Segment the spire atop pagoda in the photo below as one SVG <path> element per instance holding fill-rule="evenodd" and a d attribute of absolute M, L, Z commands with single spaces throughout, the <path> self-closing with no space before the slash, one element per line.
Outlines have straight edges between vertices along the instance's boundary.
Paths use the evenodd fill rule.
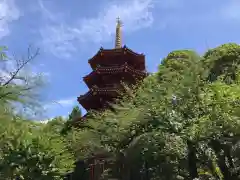
<path fill-rule="evenodd" d="M 122 42 L 121 31 L 122 21 L 121 23 L 119 16 L 117 19 L 116 33 L 115 46 L 116 49 L 121 48 L 122 48 Z"/>

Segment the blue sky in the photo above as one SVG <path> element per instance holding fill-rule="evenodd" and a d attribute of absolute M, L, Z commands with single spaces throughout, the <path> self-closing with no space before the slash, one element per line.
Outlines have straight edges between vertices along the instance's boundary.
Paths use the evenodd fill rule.
<path fill-rule="evenodd" d="M 40 48 L 40 54 L 35 61 L 33 67 L 33 71 L 37 73 L 40 72 L 44 73 L 48 84 L 43 90 L 44 100 L 43 106 L 46 110 L 46 118 L 49 118 L 60 115 L 66 116 L 75 104 L 77 106 L 77 96 L 86 92 L 87 88 L 83 82 L 82 77 L 91 71 L 88 61 L 99 49 L 102 45 L 105 48 L 113 48 L 115 31 L 116 17 L 120 17 L 123 22 L 123 43 L 135 51 L 146 55 L 146 61 L 147 67 L 150 72 L 156 71 L 158 65 L 163 57 L 173 50 L 180 49 L 193 49 L 202 54 L 206 49 L 215 47 L 221 44 L 231 42 L 240 43 L 240 0 L 123 0 L 102 0 L 98 1 L 94 0 L 83 1 L 73 0 L 69 1 L 63 0 L 0 0 L 0 16 L 4 18 L 0 22 L 0 32 L 1 44 L 8 46 L 11 52 L 20 55 L 26 53 L 27 48 L 30 44 Z"/>

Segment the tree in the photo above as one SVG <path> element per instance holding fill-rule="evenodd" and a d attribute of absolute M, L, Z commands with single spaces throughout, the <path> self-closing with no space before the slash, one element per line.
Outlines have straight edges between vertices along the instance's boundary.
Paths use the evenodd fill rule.
<path fill-rule="evenodd" d="M 68 117 L 67 121 L 65 123 L 63 128 L 61 132 L 63 134 L 67 134 L 71 129 L 76 121 L 79 121 L 82 116 L 81 109 L 80 111 L 79 106 L 74 106 L 71 112 Z"/>
<path fill-rule="evenodd" d="M 42 130 L 42 126 L 38 124 L 15 117 L 10 119 L 1 119 L 0 138 L 1 139 L 0 144 L 0 179 L 17 179 L 15 178 L 24 179 L 39 179 L 43 180 L 58 179 L 62 179 L 64 175 L 72 170 L 74 166 L 74 159 L 72 154 L 68 152 L 67 145 L 64 139 L 55 133 L 50 131 L 47 132 Z"/>
<path fill-rule="evenodd" d="M 240 124 L 239 103 L 240 96 L 239 81 L 239 72 L 236 68 L 234 81 L 230 84 L 224 80 L 225 73 L 219 75 L 215 81 L 209 81 L 212 71 L 213 66 L 206 67 L 206 61 L 214 61 L 215 55 L 202 58 L 191 52 L 187 51 L 177 51 L 169 54 L 163 63 L 159 68 L 159 72 L 146 78 L 144 82 L 135 93 L 131 97 L 127 96 L 121 103 L 114 105 L 115 112 L 108 110 L 102 113 L 93 114 L 85 123 L 85 128 L 74 133 L 78 141 L 75 141 L 76 153 L 82 156 L 94 156 L 103 152 L 110 158 L 105 161 L 111 161 L 112 165 L 109 172 L 109 176 L 120 179 L 172 179 L 186 179 L 203 178 L 224 179 L 238 179 L 237 174 L 239 174 L 239 159 L 236 148 L 239 141 Z"/>
<path fill-rule="evenodd" d="M 227 83 L 233 83 L 236 78 L 236 74 L 239 69 L 240 61 L 240 52 L 239 54 L 240 47 L 238 44 L 232 43 L 227 43 L 229 44 L 224 44 L 216 48 L 211 49 L 206 52 L 204 56 L 204 67 L 210 69 L 209 79 L 210 81 L 214 81 L 220 76 L 222 76 L 223 80 Z"/>
<path fill-rule="evenodd" d="M 71 113 L 69 115 L 68 120 L 72 121 L 73 120 L 76 118 L 81 117 L 82 113 L 81 115 L 81 111 L 79 107 L 80 106 L 74 106 Z"/>
<path fill-rule="evenodd" d="M 74 158 L 71 152 L 68 151 L 65 139 L 59 135 L 58 128 L 59 124 L 50 123 L 47 125 L 26 120 L 23 115 L 18 113 L 19 105 L 22 105 L 27 110 L 38 105 L 38 89 L 41 85 L 40 76 L 33 76 L 30 74 L 26 73 L 26 67 L 38 54 L 38 50 L 32 54 L 29 48 L 27 58 L 21 58 L 20 60 L 16 58 L 10 58 L 6 48 L 1 48 L 0 53 L 1 57 L 0 62 L 0 119 L 1 123 L 0 132 L 0 179 L 39 179 L 43 180 L 58 179 L 62 179 L 65 174 L 72 171 L 74 167 Z M 25 116 L 28 111 L 24 111 Z M 35 112 L 36 109 L 31 109 Z"/>
<path fill-rule="evenodd" d="M 25 113 L 29 110 L 34 107 L 40 107 L 38 103 L 39 99 L 39 88 L 43 83 L 41 75 L 35 75 L 27 72 L 27 67 L 31 61 L 35 59 L 39 53 L 39 49 L 33 52 L 32 48 L 30 46 L 27 53 L 27 57 L 19 58 L 15 56 L 10 56 L 9 52 L 6 47 L 0 47 L 0 53 L 1 57 L 0 60 L 0 102 L 1 106 L 15 106 L 22 107 L 26 110 Z"/>
<path fill-rule="evenodd" d="M 59 117 L 56 117 L 48 121 L 46 125 L 45 123 L 44 130 L 44 131 L 51 132 L 53 132 L 59 135 L 64 127 L 66 120 L 66 119 L 61 116 L 57 116 Z"/>

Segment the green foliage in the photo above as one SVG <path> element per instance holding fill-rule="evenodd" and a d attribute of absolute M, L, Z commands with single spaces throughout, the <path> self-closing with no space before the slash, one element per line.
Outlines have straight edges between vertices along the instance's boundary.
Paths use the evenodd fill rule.
<path fill-rule="evenodd" d="M 49 122 L 45 125 L 43 130 L 47 132 L 53 132 L 59 135 L 64 127 L 65 123 L 66 123 L 66 119 L 62 118 L 64 117 L 59 116 L 57 117 L 56 117 L 48 121 Z"/>
<path fill-rule="evenodd" d="M 65 122 L 63 127 L 61 131 L 61 134 L 66 134 L 74 127 L 74 123 L 75 123 L 80 120 L 80 119 L 82 116 L 82 114 L 80 108 L 78 106 L 74 106 L 72 110 L 68 117 L 68 118 Z"/>
<path fill-rule="evenodd" d="M 87 121 L 82 122 L 80 130 L 72 128 L 73 123 L 81 116 L 81 111 L 77 106 L 72 109 L 67 121 L 61 117 L 57 117 L 43 125 L 26 121 L 21 117 L 12 116 L 11 106 L 4 106 L 0 110 L 0 119 L 4 119 L 0 128 L 0 170 L 1 174 L 0 179 L 12 179 L 18 177 L 24 179 L 61 179 L 62 175 L 73 169 L 73 155 L 76 161 L 102 156 L 107 164 L 106 169 L 101 175 L 103 179 L 159 180 L 181 180 L 206 179 L 221 180 L 225 179 L 238 180 L 240 171 L 240 81 L 239 54 L 240 50 L 238 44 L 227 44 L 210 50 L 202 58 L 193 51 L 185 50 L 170 52 L 159 67 L 159 71 L 149 76 L 134 90 L 128 89 L 128 93 L 116 104 L 112 104 L 114 111 L 108 110 L 101 112 L 93 112 L 88 115 Z M 80 166 L 77 171 L 83 170 L 85 166 Z"/>
<path fill-rule="evenodd" d="M 42 180 L 63 179 L 63 176 L 68 172 L 72 171 L 74 166 L 74 156 L 67 148 L 68 144 L 64 138 L 60 136 L 60 124 L 57 119 L 46 125 L 26 120 L 22 117 L 26 115 L 26 111 L 22 114 L 18 114 L 18 110 L 20 105 L 24 107 L 24 110 L 29 107 L 31 108 L 38 104 L 38 99 L 39 77 L 33 76 L 24 73 L 24 69 L 28 62 L 36 56 L 28 54 L 27 59 L 16 60 L 8 58 L 6 48 L 2 47 L 0 50 L 1 57 L 0 66 L 0 119 L 1 123 L 0 130 L 0 179 L 10 180 L 15 179 Z M 9 70 L 8 64 L 11 66 Z"/>
<path fill-rule="evenodd" d="M 170 52 L 164 60 L 162 64 L 166 66 L 167 68 L 167 64 L 168 62 L 171 63 L 171 59 L 173 61 L 177 60 L 179 61 L 188 59 L 189 60 L 196 60 L 200 58 L 198 54 L 194 51 L 190 50 L 178 50 L 176 51 Z"/>
<path fill-rule="evenodd" d="M 211 54 L 202 58 L 192 51 L 178 51 L 170 53 L 164 60 L 163 64 L 159 66 L 159 72 L 146 78 L 137 91 L 123 98 L 122 102 L 113 106 L 115 112 L 108 110 L 102 113 L 94 113 L 85 124 L 85 128 L 74 132 L 76 141 L 73 142 L 77 154 L 81 157 L 87 157 L 96 156 L 100 154 L 105 154 L 106 161 L 113 164 L 108 171 L 107 178 L 128 179 L 159 179 L 163 180 L 176 179 L 187 179 L 191 180 L 195 178 L 230 179 L 239 179 L 239 155 L 237 155 L 236 145 L 239 141 L 240 123 L 239 104 L 240 96 L 239 71 L 235 71 L 235 82 L 230 84 L 223 80 L 224 74 L 219 75 L 217 79 L 211 83 L 208 81 L 208 77 L 213 73 L 212 67 L 206 68 L 205 62 L 214 59 L 215 55 Z"/>
<path fill-rule="evenodd" d="M 5 60 L 7 59 L 6 50 L 7 52 L 7 47 L 3 46 L 0 46 L 0 60 L 4 61 Z"/>
<path fill-rule="evenodd" d="M 221 58 L 225 58 L 223 57 L 226 56 L 226 59 L 230 57 L 233 57 L 228 60 L 232 60 L 230 61 L 235 60 L 236 60 L 240 57 L 239 56 L 240 51 L 239 53 L 240 46 L 238 44 L 234 43 L 227 43 L 229 44 L 224 44 L 216 48 L 211 49 L 207 51 L 204 55 L 204 59 L 205 57 L 206 59 L 210 57 L 211 58 L 213 56 Z"/>
<path fill-rule="evenodd" d="M 25 114 L 23 115 L 28 116 L 33 114 L 35 115 L 41 111 L 40 94 L 40 88 L 44 85 L 43 79 L 43 75 L 39 74 L 32 73 L 31 66 L 31 62 L 36 58 L 39 53 L 38 49 L 32 53 L 32 48 L 28 48 L 27 56 L 19 58 L 15 56 L 12 57 L 8 56 L 9 52 L 6 47 L 0 47 L 0 53 L 1 57 L 0 64 L 0 102 L 2 106 L 11 106 L 15 108 L 15 112 Z"/>
<path fill-rule="evenodd" d="M 24 179 L 47 179 L 61 179 L 63 175 L 67 172 L 72 170 L 74 161 L 73 162 L 73 157 L 66 148 L 66 144 L 63 139 L 59 136 L 55 135 L 51 132 L 41 132 L 42 125 L 30 122 L 18 118 L 13 120 L 7 119 L 1 119 L 0 138 L 0 170 L 0 179 L 13 179 L 17 178 Z"/>
<path fill-rule="evenodd" d="M 227 82 L 230 83 L 236 79 L 236 72 L 239 68 L 240 62 L 240 47 L 238 44 L 232 43 L 228 43 L 230 44 L 225 44 L 213 49 L 211 49 L 205 53 L 204 57 L 205 59 L 204 64 L 205 62 L 205 68 L 209 68 L 211 72 L 209 79 L 214 82 L 218 77 L 218 76 L 225 75 L 221 77 Z"/>
<path fill-rule="evenodd" d="M 81 111 L 79 107 L 80 106 L 74 106 L 71 113 L 69 115 L 68 120 L 72 121 L 73 120 L 76 118 L 81 117 L 82 116 Z"/>
<path fill-rule="evenodd" d="M 175 81 L 172 84 L 181 82 L 178 80 L 183 77 L 184 73 L 185 73 L 186 67 L 196 67 L 199 62 L 199 61 L 201 58 L 196 52 L 188 50 L 180 50 L 178 51 L 174 51 L 168 54 L 169 55 L 165 58 L 163 60 L 161 65 L 159 65 L 159 70 L 157 74 L 158 77 L 160 82 L 161 82 L 170 81 L 168 82 Z M 199 71 L 195 68 L 194 70 L 195 70 Z"/>

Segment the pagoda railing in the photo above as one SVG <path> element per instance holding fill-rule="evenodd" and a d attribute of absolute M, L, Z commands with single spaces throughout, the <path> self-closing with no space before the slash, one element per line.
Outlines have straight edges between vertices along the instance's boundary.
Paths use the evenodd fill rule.
<path fill-rule="evenodd" d="M 94 95 L 95 95 L 95 93 L 105 94 L 112 93 L 119 93 L 121 88 L 119 87 L 114 87 L 110 86 L 112 87 L 102 87 L 104 88 L 95 87 L 91 88 L 87 93 L 83 95 L 78 97 L 78 101 L 79 101 L 86 98 L 87 97 Z"/>
<path fill-rule="evenodd" d="M 133 66 L 129 65 L 126 61 L 124 64 L 120 65 L 117 66 L 117 65 L 106 67 L 100 67 L 102 66 L 97 67 L 95 71 L 97 72 L 101 72 L 114 71 L 114 70 L 117 71 L 121 71 L 127 69 L 131 71 L 136 72 L 141 74 L 145 74 L 146 72 L 141 70 L 135 69 Z"/>
<path fill-rule="evenodd" d="M 147 76 L 147 72 L 145 71 L 137 70 L 135 69 L 131 66 L 126 63 L 120 66 L 116 66 L 102 67 L 97 67 L 96 70 L 92 71 L 91 73 L 84 77 L 84 79 L 89 79 L 89 77 L 95 74 L 107 74 L 120 73 L 125 71 L 126 72 L 131 72 L 141 76 Z"/>
<path fill-rule="evenodd" d="M 104 86 L 100 86 L 94 85 L 93 88 L 110 88 L 108 89 L 114 88 L 118 88 L 119 86 L 119 84 L 115 83 L 107 83 L 109 84 L 104 84 Z"/>

